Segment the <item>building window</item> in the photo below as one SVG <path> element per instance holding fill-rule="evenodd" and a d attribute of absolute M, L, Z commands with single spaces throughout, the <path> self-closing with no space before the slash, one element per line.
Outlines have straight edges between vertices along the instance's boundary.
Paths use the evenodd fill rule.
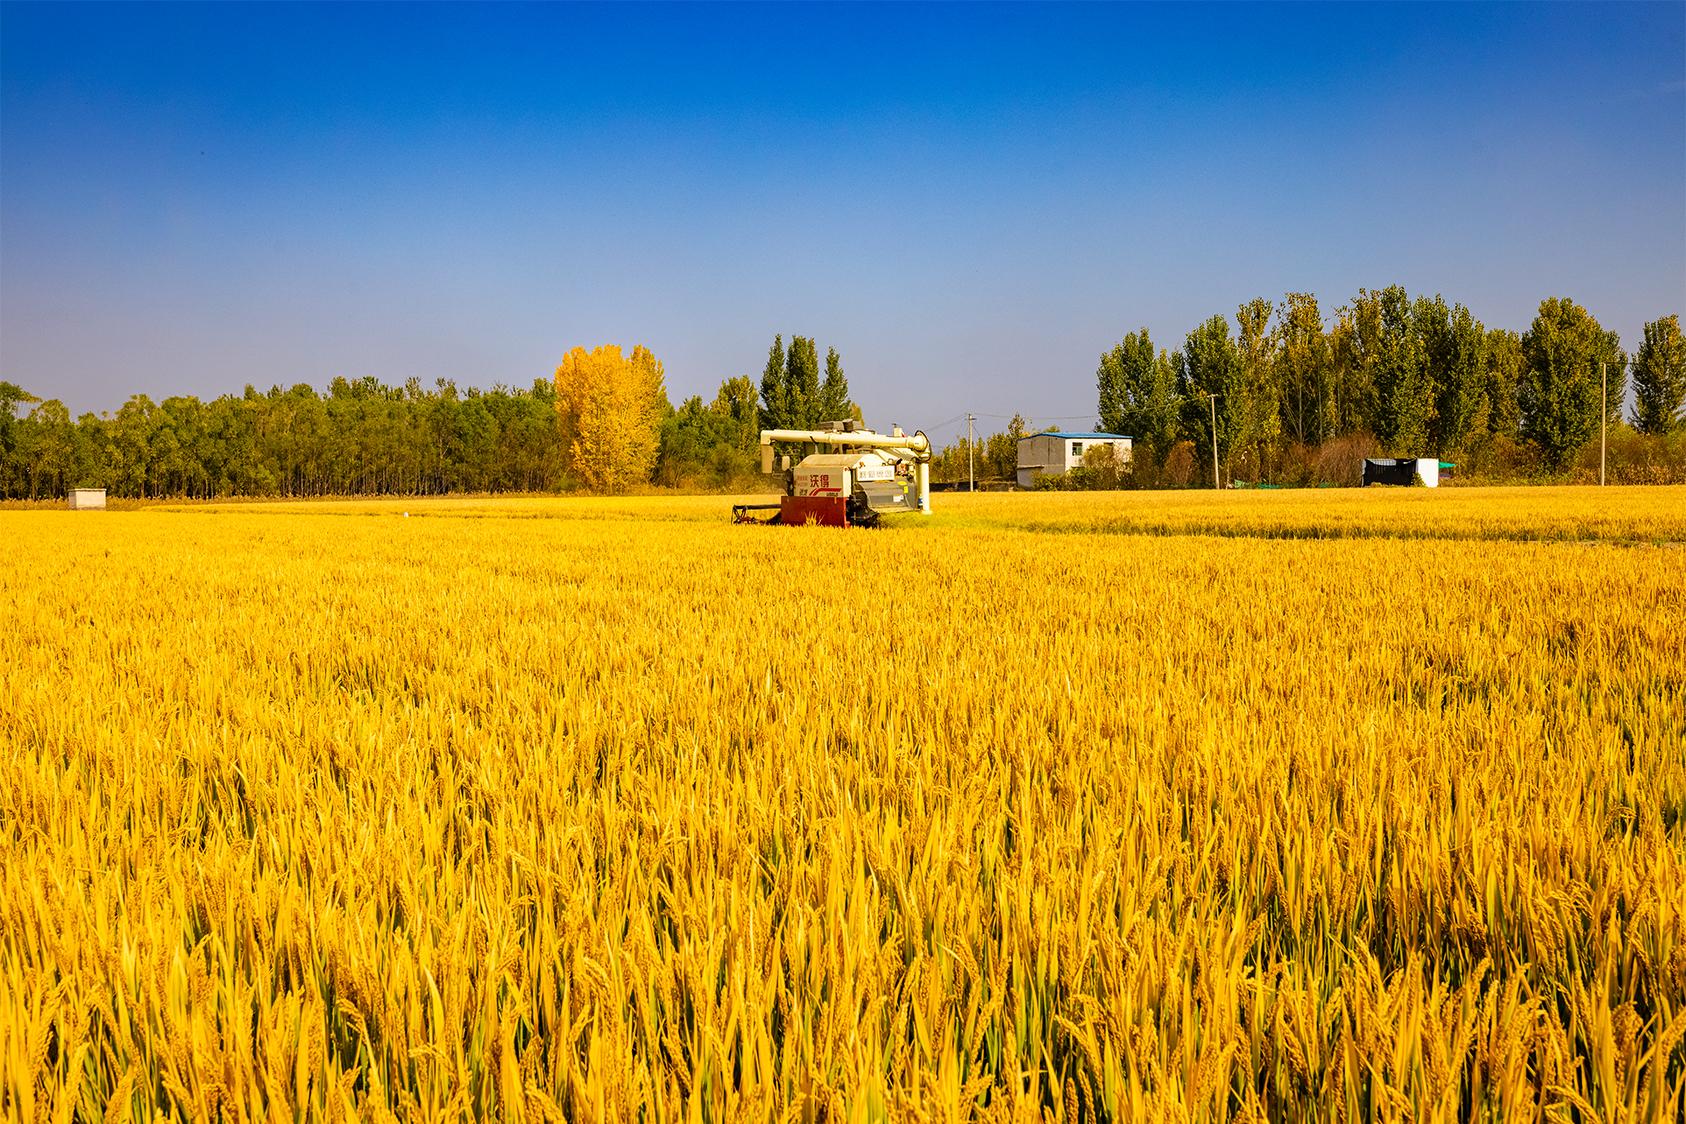
<path fill-rule="evenodd" d="M 1071 442 L 1071 456 L 1075 459 L 1081 459 L 1083 452 L 1083 443 L 1078 441 Z"/>

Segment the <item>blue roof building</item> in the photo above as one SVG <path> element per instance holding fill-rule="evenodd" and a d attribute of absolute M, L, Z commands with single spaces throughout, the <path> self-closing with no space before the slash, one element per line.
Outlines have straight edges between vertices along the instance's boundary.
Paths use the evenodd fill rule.
<path fill-rule="evenodd" d="M 1017 479 L 1020 487 L 1033 487 L 1036 476 L 1061 475 L 1082 464 L 1086 454 L 1097 447 L 1110 446 L 1123 464 L 1128 464 L 1131 458 L 1132 438 L 1121 433 L 1054 431 L 1024 436 L 1018 440 Z"/>

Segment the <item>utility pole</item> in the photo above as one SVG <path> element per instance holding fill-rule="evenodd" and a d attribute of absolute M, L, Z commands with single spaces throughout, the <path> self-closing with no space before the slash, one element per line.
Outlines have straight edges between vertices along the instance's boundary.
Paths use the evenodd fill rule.
<path fill-rule="evenodd" d="M 968 432 L 968 462 L 969 490 L 975 493 L 974 444 L 973 425 L 974 415 L 968 412 L 967 416 Z"/>
<path fill-rule="evenodd" d="M 1605 486 L 1608 415 L 1608 393 L 1607 366 L 1605 362 L 1600 362 L 1602 391 L 1601 396 L 1601 408 L 1602 412 L 1601 427 L 1600 468 L 1600 487 Z"/>
<path fill-rule="evenodd" d="M 1215 491 L 1221 488 L 1219 477 L 1219 464 L 1218 460 L 1215 405 L 1216 398 L 1220 396 L 1215 393 L 1210 393 L 1206 396 L 1210 399 L 1213 469 L 1214 487 Z"/>

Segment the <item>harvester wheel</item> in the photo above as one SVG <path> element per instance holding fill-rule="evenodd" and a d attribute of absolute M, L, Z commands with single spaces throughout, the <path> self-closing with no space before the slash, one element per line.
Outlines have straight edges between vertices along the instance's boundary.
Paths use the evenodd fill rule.
<path fill-rule="evenodd" d="M 872 508 L 866 492 L 862 489 L 857 487 L 850 498 L 847 510 L 848 521 L 852 525 L 867 527 L 875 526 L 879 519 L 879 513 Z"/>

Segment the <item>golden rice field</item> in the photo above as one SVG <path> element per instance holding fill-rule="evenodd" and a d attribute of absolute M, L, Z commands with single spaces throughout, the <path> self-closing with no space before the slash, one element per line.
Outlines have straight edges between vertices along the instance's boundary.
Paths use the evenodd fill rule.
<path fill-rule="evenodd" d="M 1686 1103 L 1686 488 L 937 497 L 939 515 L 879 531 L 731 527 L 725 498 L 449 500 L 207 506 L 90 513 L 0 510 L 0 1105 L 7 1119 L 752 1121 L 1051 1120 L 1673 1121 Z"/>

